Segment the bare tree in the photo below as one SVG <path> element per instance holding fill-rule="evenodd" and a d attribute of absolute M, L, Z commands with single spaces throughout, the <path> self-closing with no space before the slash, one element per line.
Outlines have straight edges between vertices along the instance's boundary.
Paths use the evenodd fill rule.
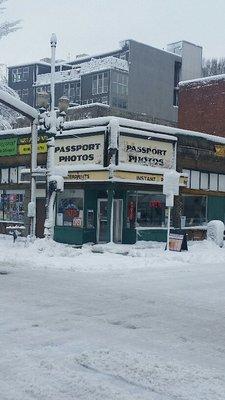
<path fill-rule="evenodd" d="M 10 109 L 6 106 L 2 104 L 0 104 L 0 129 L 8 129 L 12 127 L 13 122 L 15 122 L 15 121 L 18 116 L 18 114 Z M 9 35 L 11 33 L 16 31 L 20 28 L 19 23 L 20 25 L 20 20 L 17 20 L 13 21 L 6 21 L 0 22 L 0 40 L 4 37 Z M 16 97 L 19 97 L 17 93 L 15 91 L 8 87 L 6 78 L 3 74 L 3 76 L 0 76 L 0 89 L 5 91 Z M 0 14 L 2 14 L 3 13 L 5 9 L 4 4 L 9 0 L 0 0 Z"/>
<path fill-rule="evenodd" d="M 4 21 L 0 23 L 0 39 L 1 39 L 9 34 L 18 30 L 19 28 L 20 30 L 19 22 L 20 24 L 20 20 L 17 20 L 13 21 Z M 4 3 L 5 3 L 9 0 L 0 0 L 0 11 L 1 15 L 5 10 L 5 7 L 3 7 Z"/>
<path fill-rule="evenodd" d="M 203 63 L 202 67 L 203 77 L 215 75 L 224 74 L 225 72 L 225 58 L 212 58 L 210 59 L 203 59 Z"/>

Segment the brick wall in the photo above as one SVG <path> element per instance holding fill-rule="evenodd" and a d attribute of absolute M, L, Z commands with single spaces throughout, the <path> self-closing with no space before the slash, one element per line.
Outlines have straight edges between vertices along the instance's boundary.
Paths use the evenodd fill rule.
<path fill-rule="evenodd" d="M 207 78 L 180 86 L 179 95 L 178 127 L 184 129 L 193 130 L 225 137 L 225 78 L 221 76 L 219 78 L 211 77 L 211 79 Z"/>

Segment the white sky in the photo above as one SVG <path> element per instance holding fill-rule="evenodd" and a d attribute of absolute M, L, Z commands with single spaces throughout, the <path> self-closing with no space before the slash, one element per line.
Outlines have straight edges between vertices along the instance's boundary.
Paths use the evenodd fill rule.
<path fill-rule="evenodd" d="M 204 56 L 211 56 L 225 57 L 224 34 L 225 0 L 166 0 L 8 0 L 7 9 L 0 19 L 22 19 L 22 29 L 1 40 L 0 45 L 0 63 L 12 64 L 37 60 L 50 55 L 49 38 L 52 32 L 56 32 L 58 39 L 57 58 L 73 59 L 75 55 L 80 53 L 95 54 L 118 48 L 120 40 L 131 38 L 162 49 L 168 43 L 184 39 L 203 46 Z"/>

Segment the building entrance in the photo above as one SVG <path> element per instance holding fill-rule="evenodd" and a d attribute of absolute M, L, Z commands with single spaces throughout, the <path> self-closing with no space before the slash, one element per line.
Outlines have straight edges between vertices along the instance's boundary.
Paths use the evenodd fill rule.
<path fill-rule="evenodd" d="M 108 238 L 108 219 L 107 215 L 108 207 L 108 199 L 98 199 L 98 211 L 97 234 L 97 241 L 98 243 L 102 243 L 107 242 Z M 116 243 L 121 243 L 122 241 L 122 232 L 123 210 L 123 200 L 121 199 L 114 199 L 113 202 L 113 241 Z"/>
<path fill-rule="evenodd" d="M 116 243 L 122 243 L 122 231 L 123 213 L 123 200 L 121 199 L 114 199 L 113 204 L 113 217 L 114 221 L 113 222 L 113 241 Z"/>

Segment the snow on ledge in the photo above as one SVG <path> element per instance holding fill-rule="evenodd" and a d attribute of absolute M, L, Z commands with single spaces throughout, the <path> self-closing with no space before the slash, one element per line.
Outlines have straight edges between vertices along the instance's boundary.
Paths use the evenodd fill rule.
<path fill-rule="evenodd" d="M 107 57 L 98 59 L 94 59 L 94 58 L 87 62 L 82 63 L 69 70 L 57 71 L 55 74 L 55 82 L 57 83 L 67 81 L 73 81 L 78 80 L 79 82 L 81 76 L 92 73 L 106 70 L 111 69 L 117 69 L 125 72 L 129 71 L 128 61 L 111 56 Z M 51 81 L 51 73 L 43 74 L 37 76 L 37 80 L 36 81 L 35 86 L 49 85 Z"/>
<path fill-rule="evenodd" d="M 225 80 L 225 74 L 221 74 L 217 75 L 214 75 L 206 77 L 183 81 L 179 82 L 179 87 L 189 86 L 193 86 L 197 87 L 200 86 L 204 86 L 212 84 L 215 82 L 223 80 Z"/>

